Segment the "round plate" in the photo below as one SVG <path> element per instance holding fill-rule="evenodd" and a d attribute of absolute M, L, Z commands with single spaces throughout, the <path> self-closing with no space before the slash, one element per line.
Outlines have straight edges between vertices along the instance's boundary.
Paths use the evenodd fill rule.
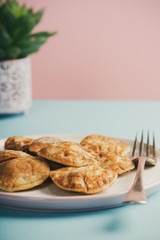
<path fill-rule="evenodd" d="M 65 191 L 59 188 L 49 179 L 46 182 L 39 186 L 27 191 L 16 192 L 10 193 L 0 191 L 0 206 L 10 208 L 27 210 L 34 211 L 44 211 L 63 212 L 82 211 L 86 211 L 102 209 L 117 207 L 122 205 L 122 202 L 130 188 L 133 182 L 135 175 L 136 170 L 129 172 L 124 174 L 118 177 L 117 181 L 109 188 L 98 194 L 90 195 L 85 195 L 77 193 Z M 158 161 L 157 165 L 153 167 L 149 167 L 145 168 L 144 175 L 144 186 L 147 197 L 148 197 L 158 190 L 160 187 L 160 162 Z M 51 136 L 57 137 L 63 140 L 80 142 L 86 135 L 55 135 Z M 134 141 L 126 139 L 119 139 L 125 142 L 132 147 Z M 0 141 L 0 149 L 3 149 L 5 138 Z M 30 136 L 28 137 L 37 138 L 43 135 L 39 135 L 37 136 Z"/>

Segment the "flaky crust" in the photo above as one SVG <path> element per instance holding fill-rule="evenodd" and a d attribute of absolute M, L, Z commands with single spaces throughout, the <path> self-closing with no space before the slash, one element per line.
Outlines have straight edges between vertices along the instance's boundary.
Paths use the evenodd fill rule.
<path fill-rule="evenodd" d="M 42 138 L 35 139 L 29 147 L 29 151 L 33 153 L 36 153 L 37 154 L 42 148 L 46 147 L 50 144 L 54 144 L 63 141 L 59 139 L 54 137 L 40 137 Z"/>
<path fill-rule="evenodd" d="M 130 150 L 130 148 L 127 144 L 123 142 L 118 140 L 118 139 L 110 137 L 106 137 L 101 135 L 94 134 L 96 135 L 91 135 L 86 137 L 81 141 L 81 145 L 93 150 L 94 151 L 98 154 L 103 153 L 109 153 L 113 152 L 116 154 L 118 153 L 122 155 L 126 155 Z"/>
<path fill-rule="evenodd" d="M 109 187 L 116 181 L 117 177 L 117 173 L 109 169 L 103 169 L 96 165 L 91 165 L 87 166 L 78 168 L 70 167 L 60 169 L 53 171 L 50 172 L 50 176 L 55 184 L 62 189 L 69 191 L 79 192 L 89 194 L 94 194 L 100 192 Z"/>
<path fill-rule="evenodd" d="M 21 151 L 9 150 L 0 150 L 0 163 L 5 161 L 10 160 L 12 159 L 21 157 L 22 158 L 29 158 L 32 156 L 26 153 Z"/>
<path fill-rule="evenodd" d="M 106 169 L 108 168 L 113 170 L 117 172 L 119 175 L 134 169 L 135 167 L 134 162 L 133 164 L 132 160 L 125 156 L 121 156 L 120 154 L 116 154 L 116 155 L 113 153 L 108 153 L 106 154 L 100 154 L 99 166 Z"/>
<path fill-rule="evenodd" d="M 29 189 L 39 185 L 45 181 L 48 177 L 49 175 L 50 169 L 48 165 L 45 160 L 38 157 L 32 157 L 31 159 L 19 158 L 17 158 L 0 163 L 0 189 L 4 190 L 5 191 L 11 192 Z"/>
<path fill-rule="evenodd" d="M 38 155 L 52 161 L 68 166 L 73 166 L 77 167 L 81 166 L 85 166 L 89 164 L 97 163 L 98 157 L 98 155 L 96 154 L 91 150 L 84 148 L 79 144 L 74 142 L 61 142 L 56 144 L 47 146 L 47 147 L 40 150 L 40 152 L 38 152 Z"/>
<path fill-rule="evenodd" d="M 34 139 L 24 137 L 18 136 L 14 136 L 9 138 L 5 141 L 5 143 L 4 148 L 10 150 L 17 150 L 22 151 L 20 150 L 27 151 L 29 146 L 33 141 Z"/>

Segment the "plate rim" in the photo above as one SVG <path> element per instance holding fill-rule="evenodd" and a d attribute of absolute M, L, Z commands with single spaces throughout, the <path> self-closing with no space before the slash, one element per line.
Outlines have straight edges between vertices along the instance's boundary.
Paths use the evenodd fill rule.
<path fill-rule="evenodd" d="M 125 194 L 127 194 L 128 191 L 124 191 L 118 194 L 113 194 L 108 196 L 104 195 L 93 194 L 93 195 L 74 196 L 60 197 L 49 197 L 51 198 L 43 197 L 37 197 L 19 196 L 11 195 L 11 193 L 1 192 L 0 193 L 0 197 L 7 197 L 8 199 L 12 199 L 31 200 L 48 201 L 62 201 L 81 200 L 87 200 L 92 199 L 92 200 L 96 199 L 96 200 L 100 199 L 104 199 L 107 198 L 107 199 L 121 196 Z M 145 190 L 149 190 L 153 188 L 154 187 L 158 187 L 156 186 L 160 185 L 160 180 L 155 183 L 150 184 L 143 189 Z"/>

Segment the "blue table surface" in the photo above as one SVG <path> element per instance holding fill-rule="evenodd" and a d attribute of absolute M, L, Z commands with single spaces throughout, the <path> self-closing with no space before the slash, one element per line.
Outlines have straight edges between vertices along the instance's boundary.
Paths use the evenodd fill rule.
<path fill-rule="evenodd" d="M 34 100 L 32 107 L 27 115 L 22 114 L 9 116 L 6 115 L 0 116 L 0 138 L 6 138 L 17 135 L 52 134 L 91 134 L 95 133 L 122 138 L 134 139 L 135 135 L 138 130 L 150 131 L 155 130 L 156 136 L 157 146 L 160 146 L 160 101 L 72 101 Z M 117 208 L 105 210 L 79 213 L 47 213 L 20 211 L 0 208 L 0 240 L 21 240 L 36 239 L 40 240 L 49 239 L 53 239 L 57 240 L 62 239 L 93 239 L 110 239 L 114 240 L 125 239 L 133 240 L 131 239 L 160 240 L 160 190 L 148 199 L 148 203 L 144 205 L 137 204 L 133 205 L 129 205 Z"/>

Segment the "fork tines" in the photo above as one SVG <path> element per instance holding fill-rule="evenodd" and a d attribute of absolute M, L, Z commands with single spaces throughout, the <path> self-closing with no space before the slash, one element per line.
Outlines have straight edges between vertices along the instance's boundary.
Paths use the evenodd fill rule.
<path fill-rule="evenodd" d="M 150 143 L 150 135 L 148 130 L 147 137 L 147 142 L 148 143 L 144 144 L 144 134 L 142 130 L 141 136 L 141 140 L 139 144 L 139 149 L 138 156 L 146 156 L 148 158 L 147 161 L 150 157 L 152 160 L 152 164 L 153 162 L 153 158 L 156 161 L 157 154 L 156 153 L 155 135 L 153 132 L 153 142 L 151 146 Z M 135 158 L 136 158 L 136 153 L 138 141 L 137 142 L 138 134 L 136 134 L 136 136 L 133 146 L 132 157 Z M 155 163 L 156 165 L 156 162 Z"/>

